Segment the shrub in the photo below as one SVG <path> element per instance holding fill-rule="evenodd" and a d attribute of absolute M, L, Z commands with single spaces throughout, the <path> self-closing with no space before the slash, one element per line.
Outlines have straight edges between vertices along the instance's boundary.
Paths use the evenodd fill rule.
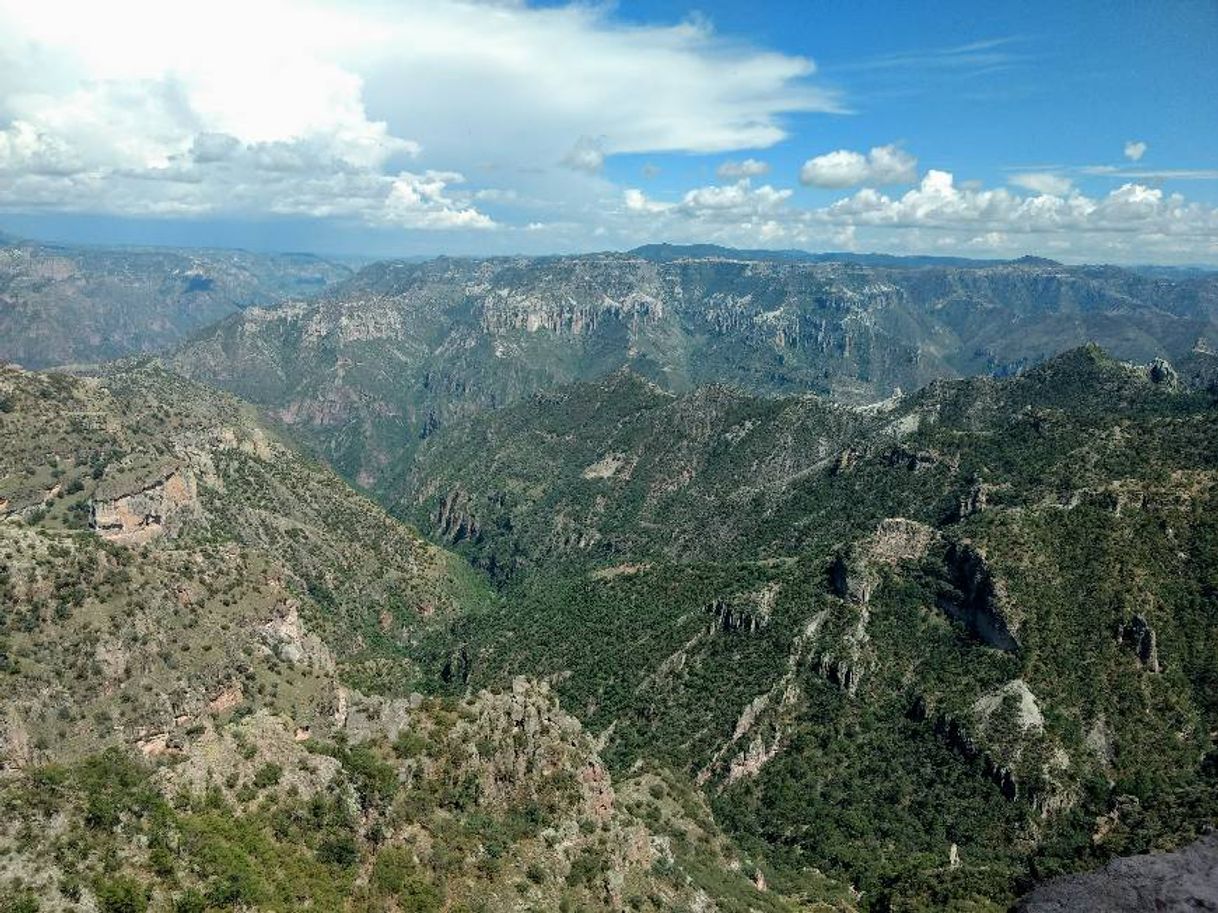
<path fill-rule="evenodd" d="M 439 888 L 430 882 L 419 870 L 408 850 L 400 848 L 387 848 L 378 855 L 370 880 L 374 889 L 379 895 L 395 897 L 397 908 L 404 913 L 429 913 L 442 909 L 443 896 Z"/>
<path fill-rule="evenodd" d="M 99 881 L 94 887 L 99 910 L 103 913 L 145 913 L 148 907 L 149 898 L 147 888 L 140 882 L 128 876 L 120 876 L 112 879 Z"/>
<path fill-rule="evenodd" d="M 355 865 L 359 860 L 359 850 L 353 838 L 349 836 L 327 837 L 319 844 L 316 855 L 320 862 L 341 867 L 347 867 Z"/>
<path fill-rule="evenodd" d="M 282 774 L 282 768 L 279 764 L 268 762 L 258 769 L 255 774 L 253 780 L 253 784 L 256 789 L 261 789 L 279 784 Z"/>

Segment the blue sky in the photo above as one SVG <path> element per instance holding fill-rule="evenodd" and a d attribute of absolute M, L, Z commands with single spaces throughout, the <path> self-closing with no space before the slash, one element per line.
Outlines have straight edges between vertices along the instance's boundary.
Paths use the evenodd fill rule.
<path fill-rule="evenodd" d="M 1218 263 L 1218 34 L 1218 4 L 1208 0 L 1157 0 L 1153 3 L 684 2 L 625 0 L 611 6 L 453 0 L 369 0 L 363 3 L 218 0 L 203 12 L 137 0 L 122 0 L 95 11 L 66 0 L 0 0 L 0 227 L 30 236 L 99 242 L 201 244 L 364 254 L 551 252 L 623 248 L 650 241 L 712 241 L 743 246 L 1008 256 L 1031 252 L 1070 261 Z"/>
<path fill-rule="evenodd" d="M 855 0 L 848 2 L 703 3 L 697 7 L 723 32 L 817 61 L 818 82 L 838 88 L 852 113 L 848 116 L 796 115 L 788 121 L 792 136 L 766 153 L 775 171 L 795 171 L 811 151 L 840 148 L 861 149 L 896 141 L 916 153 L 923 166 L 953 171 L 959 178 L 1000 183 L 1011 168 L 1051 165 L 1060 170 L 1091 165 L 1134 166 L 1122 153 L 1129 138 L 1149 144 L 1137 170 L 1209 170 L 1209 180 L 1164 180 L 1161 184 L 1213 203 L 1218 196 L 1218 2 L 951 2 L 932 5 Z M 622 2 L 618 8 L 621 16 L 641 22 L 655 16 L 681 18 L 690 8 L 681 2 Z M 667 189 L 678 190 L 683 179 L 713 175 L 713 161 L 658 158 L 672 180 Z M 1079 175 L 1075 182 L 1089 191 L 1107 192 L 1121 176 Z M 611 162 L 611 172 L 625 181 L 636 161 Z"/>
<path fill-rule="evenodd" d="M 701 8 L 723 32 L 817 60 L 820 82 L 839 88 L 853 114 L 842 117 L 802 115 L 791 118 L 792 139 L 777 146 L 769 157 L 776 167 L 796 168 L 808 153 L 819 148 L 862 148 L 897 140 L 916 151 L 927 166 L 951 169 L 966 177 L 998 180 L 1002 168 L 1040 164 L 1127 164 L 1121 152 L 1127 138 L 1140 138 L 1151 146 L 1142 164 L 1178 168 L 1216 168 L 1218 155 L 1218 3 L 1165 1 L 1153 3 L 942 3 L 931 14 L 923 4 L 860 2 L 763 4 L 764 16 L 748 3 L 701 4 Z M 629 18 L 686 14 L 684 3 L 622 3 L 620 13 Z M 1215 200 L 1218 182 L 1211 180 L 1189 187 Z"/>

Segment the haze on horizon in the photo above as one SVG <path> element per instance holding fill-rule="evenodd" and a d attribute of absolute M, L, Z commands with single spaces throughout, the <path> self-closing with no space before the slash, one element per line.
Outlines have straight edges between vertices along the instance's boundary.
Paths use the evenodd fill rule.
<path fill-rule="evenodd" d="M 1038 255 L 1068 261 L 1218 265 L 1218 5 L 1203 0 L 1154 3 L 946 3 L 933 13 L 892 3 L 704 3 L 626 0 L 612 4 L 389 0 L 354 3 L 220 0 L 199 8 L 126 0 L 104 5 L 0 0 L 0 229 L 64 241 L 184 244 L 366 255 L 553 253 L 627 248 L 654 241 L 721 243 L 734 246 L 987 257 Z"/>

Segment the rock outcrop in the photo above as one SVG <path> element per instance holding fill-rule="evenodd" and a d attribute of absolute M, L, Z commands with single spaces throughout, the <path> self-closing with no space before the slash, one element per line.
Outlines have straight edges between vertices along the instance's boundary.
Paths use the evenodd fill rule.
<path fill-rule="evenodd" d="M 432 518 L 437 533 L 442 540 L 451 544 L 455 544 L 465 541 L 476 541 L 481 533 L 481 527 L 478 519 L 473 512 L 472 499 L 468 493 L 458 489 L 449 492 L 440 502 L 434 512 Z"/>
<path fill-rule="evenodd" d="M 880 567 L 895 567 L 903 561 L 919 560 L 926 555 L 932 543 L 938 539 L 938 534 L 933 528 L 922 523 L 904 518 L 888 518 L 880 522 L 871 535 L 855 543 L 835 559 L 830 569 L 830 580 L 836 595 L 860 605 L 867 605 L 880 581 Z"/>
<path fill-rule="evenodd" d="M 995 713 L 1010 700 L 1014 706 L 1014 721 L 1020 732 L 1042 732 L 1044 727 L 1044 717 L 1036 698 L 1026 683 L 1021 679 L 1014 679 L 992 692 L 982 696 L 975 702 L 973 710 L 979 725 L 983 729 L 988 726 Z"/>
<path fill-rule="evenodd" d="M 990 646 L 1008 652 L 1017 650 L 1020 646 L 1016 637 L 1017 621 L 1003 582 L 995 577 L 983 552 L 967 540 L 951 543 L 947 549 L 946 560 L 950 578 L 959 593 L 959 598 L 943 598 L 939 606 L 948 614 L 962 623 L 981 640 Z"/>
<path fill-rule="evenodd" d="M 768 624 L 779 592 L 779 585 L 775 583 L 758 590 L 717 598 L 705 607 L 705 612 L 711 616 L 710 634 L 719 631 L 730 634 L 736 633 L 753 634 Z"/>
<path fill-rule="evenodd" d="M 1100 871 L 1086 874 L 1063 876 L 1038 887 L 1015 905 L 1012 913 L 1144 913 L 1151 910 L 1160 913 L 1193 913 L 1218 910 L 1218 835 L 1211 834 L 1176 852 L 1151 854 L 1115 859 Z"/>
<path fill-rule="evenodd" d="M 198 493 L 195 475 L 189 467 L 174 465 L 138 482 L 121 479 L 103 480 L 90 504 L 90 526 L 102 538 L 125 545 L 139 545 L 161 536 L 176 526 L 184 515 L 191 513 L 198 505 Z"/>
<path fill-rule="evenodd" d="M 469 770 L 478 778 L 478 801 L 499 804 L 537 799 L 543 792 L 562 788 L 565 778 L 573 774 L 585 814 L 593 820 L 607 821 L 613 813 L 614 795 L 609 775 L 578 720 L 561 710 L 547 684 L 518 677 L 506 693 L 482 692 L 477 699 L 476 718 L 459 726 L 456 741 L 466 748 Z"/>
<path fill-rule="evenodd" d="M 1121 628 L 1121 640 L 1133 650 L 1141 666 L 1147 671 L 1153 673 L 1160 673 L 1162 669 L 1158 653 L 1157 634 L 1145 616 L 1138 613 Z"/>

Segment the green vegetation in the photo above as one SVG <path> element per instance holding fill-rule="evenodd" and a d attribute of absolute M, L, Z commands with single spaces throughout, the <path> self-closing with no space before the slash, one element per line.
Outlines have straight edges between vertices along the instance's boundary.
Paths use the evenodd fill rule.
<path fill-rule="evenodd" d="M 409 446 L 415 462 L 383 483 L 397 520 L 271 433 L 249 407 L 143 362 L 83 378 L 0 369 L 0 760 L 15 771 L 0 782 L 0 909 L 211 912 L 225 910 L 690 910 L 704 893 L 722 910 L 1000 910 L 1032 883 L 1122 854 L 1181 845 L 1218 819 L 1218 407 L 1165 369 L 1125 366 L 1092 347 L 1074 351 L 1012 379 L 940 382 L 877 407 L 855 410 L 804 397 L 762 399 L 717 386 L 674 397 L 630 370 L 433 429 Z M 562 369 L 574 376 L 612 358 L 595 344 Z M 345 446 L 365 456 L 367 439 L 353 431 Z M 540 380 L 513 375 L 516 394 Z"/>
<path fill-rule="evenodd" d="M 1036 879 L 1098 864 L 1111 855 L 1179 845 L 1218 817 L 1214 685 L 1218 661 L 1215 509 L 1218 505 L 1218 413 L 1212 398 L 1087 347 L 1007 381 L 979 380 L 935 384 L 880 411 L 850 412 L 803 401 L 759 400 L 715 389 L 673 399 L 627 373 L 455 425 L 422 448 L 399 508 L 498 579 L 502 599 L 452 627 L 477 687 L 524 668 L 553 676 L 563 703 L 610 736 L 604 754 L 619 771 L 649 757 L 707 781 L 718 818 L 747 850 L 769 861 L 775 885 L 810 865 L 859 887 L 873 909 L 999 908 Z M 962 865 L 947 868 L 953 843 Z"/>

